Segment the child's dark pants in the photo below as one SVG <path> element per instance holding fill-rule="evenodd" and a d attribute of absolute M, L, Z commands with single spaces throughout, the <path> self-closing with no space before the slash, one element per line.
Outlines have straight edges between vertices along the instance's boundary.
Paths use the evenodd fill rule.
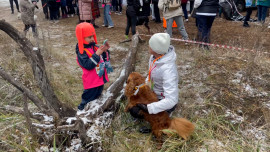
<path fill-rule="evenodd" d="M 101 86 L 89 89 L 84 90 L 82 96 L 82 101 L 80 105 L 78 107 L 79 110 L 83 110 L 85 106 L 87 103 L 96 99 L 100 96 L 103 90 L 104 85 Z"/>

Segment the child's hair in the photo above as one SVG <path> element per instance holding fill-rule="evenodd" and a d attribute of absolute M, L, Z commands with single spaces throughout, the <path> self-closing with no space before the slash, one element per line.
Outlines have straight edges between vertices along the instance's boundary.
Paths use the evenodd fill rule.
<path fill-rule="evenodd" d="M 96 33 L 94 28 L 92 24 L 85 22 L 81 23 L 76 26 L 76 35 L 78 42 L 79 51 L 82 55 L 84 50 L 84 45 L 82 44 L 88 44 L 84 39 L 85 37 L 94 36 L 95 43 L 97 44 L 97 42 Z"/>

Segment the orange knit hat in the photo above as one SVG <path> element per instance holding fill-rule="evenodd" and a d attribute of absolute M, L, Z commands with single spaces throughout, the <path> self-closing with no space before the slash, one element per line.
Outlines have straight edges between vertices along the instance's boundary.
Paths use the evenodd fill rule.
<path fill-rule="evenodd" d="M 84 50 L 84 45 L 82 44 L 88 44 L 84 39 L 85 37 L 92 36 L 93 34 L 95 42 L 97 45 L 97 40 L 95 30 L 92 24 L 85 22 L 81 23 L 76 26 L 76 36 L 78 41 L 79 51 L 82 55 Z"/>

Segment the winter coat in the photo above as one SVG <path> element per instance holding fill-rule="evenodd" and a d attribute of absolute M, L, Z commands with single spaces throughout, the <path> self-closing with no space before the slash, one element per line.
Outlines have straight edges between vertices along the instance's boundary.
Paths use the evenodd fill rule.
<path fill-rule="evenodd" d="M 131 17 L 137 16 L 138 13 L 139 15 L 139 11 L 141 7 L 140 2 L 139 0 L 127 0 L 127 5 L 126 14 Z"/>
<path fill-rule="evenodd" d="M 48 0 L 48 4 L 47 2 L 48 7 L 49 7 L 54 10 L 57 10 L 58 8 L 56 1 L 57 0 Z"/>
<path fill-rule="evenodd" d="M 35 5 L 30 2 L 27 0 L 20 0 L 21 14 L 21 18 L 24 24 L 27 25 L 36 24 L 36 23 L 34 19 L 34 15 Z"/>
<path fill-rule="evenodd" d="M 141 10 L 143 11 L 139 11 L 138 16 L 150 16 L 150 10 L 151 12 L 150 6 L 150 2 L 152 1 L 148 0 L 143 0 L 143 5 Z"/>
<path fill-rule="evenodd" d="M 83 72 L 82 77 L 84 89 L 89 89 L 94 88 L 100 86 L 109 81 L 106 69 L 103 70 L 105 70 L 103 76 L 101 77 L 99 77 L 97 72 L 96 70 L 99 66 L 98 67 L 99 63 L 105 62 L 101 59 L 107 60 L 107 58 L 109 58 L 105 52 L 100 56 L 99 56 L 96 54 L 95 53 L 97 49 L 97 47 L 93 45 L 84 45 L 84 48 L 88 50 L 88 52 L 87 54 L 85 50 L 82 55 L 79 51 L 78 44 L 76 47 L 77 61 L 80 67 L 82 68 Z M 101 57 L 102 55 L 102 59 Z"/>
<path fill-rule="evenodd" d="M 155 62 L 154 66 L 157 66 L 152 70 L 151 75 L 151 79 L 154 84 L 153 90 L 157 95 L 160 100 L 147 105 L 147 108 L 149 112 L 149 114 L 156 114 L 163 111 L 168 110 L 174 107 L 178 102 L 179 93 L 178 84 L 178 76 L 177 67 L 175 63 L 176 59 L 176 55 L 175 50 L 173 46 L 170 46 L 169 49 L 168 53 L 167 53 L 161 58 Z M 149 63 L 149 68 L 152 63 L 154 59 L 152 54 L 150 58 Z M 149 75 L 146 80 L 147 82 L 149 77 Z"/>
<path fill-rule="evenodd" d="M 92 13 L 91 6 L 92 0 L 79 0 L 78 3 L 79 10 L 80 16 L 80 20 L 92 20 Z"/>
<path fill-rule="evenodd" d="M 219 0 L 195 0 L 194 8 L 197 8 L 197 10 L 196 14 L 199 15 L 212 16 L 216 16 L 217 11 L 218 13 L 219 4 Z"/>
<path fill-rule="evenodd" d="M 257 5 L 265 6 L 270 7 L 270 0 L 257 0 Z"/>
<path fill-rule="evenodd" d="M 183 13 L 181 5 L 178 9 L 172 10 L 168 10 L 164 8 L 166 7 L 164 7 L 167 2 L 167 1 L 171 1 L 169 0 L 159 0 L 158 4 L 159 10 L 160 8 L 163 12 L 163 17 L 167 20 L 174 17 L 179 16 L 183 16 Z"/>

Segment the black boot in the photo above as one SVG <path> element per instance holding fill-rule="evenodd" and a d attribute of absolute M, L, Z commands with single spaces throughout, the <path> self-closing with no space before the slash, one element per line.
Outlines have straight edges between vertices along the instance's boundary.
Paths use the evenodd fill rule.
<path fill-rule="evenodd" d="M 144 126 L 140 128 L 139 132 L 145 134 L 150 133 L 152 130 L 148 128 L 145 126 Z"/>
<path fill-rule="evenodd" d="M 251 26 L 247 23 L 249 22 L 244 22 L 243 27 L 249 27 Z"/>
<path fill-rule="evenodd" d="M 14 14 L 14 11 L 12 10 L 11 14 Z"/>

